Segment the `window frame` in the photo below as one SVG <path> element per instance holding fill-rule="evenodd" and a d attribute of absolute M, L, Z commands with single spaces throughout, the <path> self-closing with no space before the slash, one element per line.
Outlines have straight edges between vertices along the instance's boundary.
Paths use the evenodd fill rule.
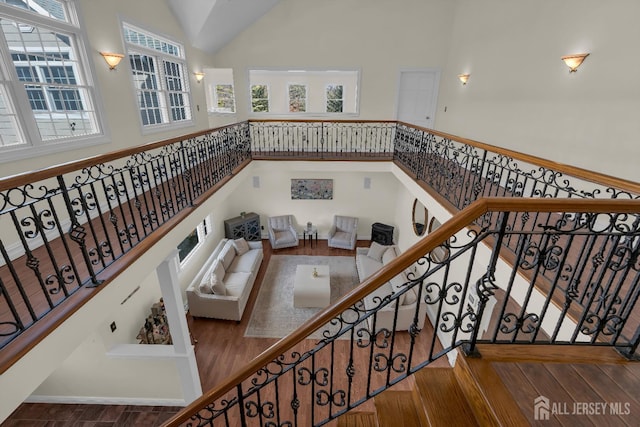
<path fill-rule="evenodd" d="M 287 83 L 286 87 L 287 91 L 287 97 L 286 97 L 288 104 L 288 113 L 296 115 L 299 114 L 303 114 L 307 113 L 308 103 L 309 103 L 308 96 L 308 84 L 304 83 Z M 291 97 L 291 88 L 294 86 L 300 86 L 304 88 L 304 111 L 291 111 L 291 107 L 293 99 Z"/>
<path fill-rule="evenodd" d="M 270 112 L 271 101 L 270 98 L 270 93 L 271 93 L 269 85 L 264 83 L 260 83 L 258 84 L 250 84 L 250 95 L 251 99 L 250 106 L 251 113 L 262 114 L 266 114 Z M 266 91 L 266 98 L 253 98 L 253 87 L 261 86 L 265 87 Z M 266 100 L 267 106 L 267 111 L 256 111 L 254 108 L 254 100 Z"/>
<path fill-rule="evenodd" d="M 342 114 L 344 111 L 344 102 L 345 104 L 344 95 L 344 84 L 328 83 L 325 86 L 325 113 L 330 114 Z M 328 97 L 329 93 L 329 87 L 340 87 L 341 89 L 342 96 L 339 100 L 338 98 L 331 99 Z M 338 112 L 333 111 L 329 111 L 329 101 L 340 101 L 341 105 L 341 110 Z"/>
<path fill-rule="evenodd" d="M 191 88 L 190 76 L 184 44 L 160 32 L 155 31 L 147 27 L 134 24 L 129 21 L 121 20 L 120 27 L 125 51 L 126 65 L 130 74 L 133 93 L 134 107 L 138 114 L 138 121 L 143 135 L 156 133 L 172 129 L 177 129 L 194 126 L 195 122 L 193 99 Z M 146 93 L 158 95 L 158 107 L 162 122 L 145 125 L 142 116 L 142 109 L 139 94 L 140 90 L 136 84 L 136 75 L 134 71 L 142 72 L 145 70 L 134 70 L 131 64 L 131 52 L 141 56 L 153 58 L 157 88 Z M 128 41 L 125 32 L 125 28 L 138 32 L 175 46 L 179 49 L 181 55 L 177 56 Z M 167 85 L 167 76 L 164 65 L 168 61 L 180 64 L 182 71 L 181 81 L 183 89 L 179 91 L 172 91 Z M 186 104 L 182 108 L 188 112 L 188 118 L 181 120 L 176 120 L 172 118 L 171 94 L 184 94 Z"/>
<path fill-rule="evenodd" d="M 204 244 L 208 237 L 212 235 L 211 218 L 208 214 L 203 220 L 199 222 L 195 229 L 194 229 L 175 247 L 178 251 L 177 258 L 180 269 L 185 268 L 189 263 L 195 256 L 198 251 Z M 198 238 L 198 243 L 191 248 L 191 249 L 182 260 L 180 260 L 179 251 L 179 246 L 195 231 Z"/>
<path fill-rule="evenodd" d="M 213 102 L 215 106 L 211 112 L 211 113 L 222 114 L 236 114 L 235 88 L 233 84 L 222 84 L 216 83 L 211 85 L 212 89 L 212 94 Z M 219 106 L 220 98 L 218 94 L 218 86 L 231 86 L 231 95 L 230 99 L 232 103 L 232 110 L 228 111 L 220 108 Z"/>
<path fill-rule="evenodd" d="M 249 118 L 260 119 L 294 119 L 307 118 L 320 119 L 329 118 L 333 120 L 340 119 L 353 120 L 360 116 L 360 94 L 362 70 L 358 67 L 340 68 L 312 67 L 270 67 L 248 66 L 246 76 L 246 113 Z M 288 84 L 306 84 L 307 88 L 306 99 L 306 112 L 289 112 Z M 343 85 L 343 113 L 326 113 L 326 84 Z M 269 112 L 253 111 L 252 95 L 251 86 L 266 85 L 269 89 Z"/>
<path fill-rule="evenodd" d="M 0 91 L 5 97 L 7 112 L 7 120 L 12 121 L 20 143 L 6 146 L 0 145 L 0 163 L 42 156 L 65 151 L 79 149 L 108 142 L 110 136 L 106 121 L 102 98 L 95 77 L 94 61 L 89 59 L 89 44 L 85 26 L 79 19 L 78 8 L 78 0 L 60 0 L 65 6 L 66 21 L 38 14 L 31 11 L 4 3 L 0 3 L 0 19 L 17 21 L 21 27 L 30 28 L 32 33 L 35 28 L 68 36 L 72 41 L 70 51 L 78 68 L 74 68 L 74 89 L 62 89 L 53 82 L 38 81 L 40 88 L 36 89 L 43 94 L 43 99 L 48 104 L 46 109 L 32 110 L 26 83 L 21 81 L 8 44 L 4 32 L 0 36 L 0 57 L 6 65 L 0 72 Z M 54 116 L 58 113 L 73 113 L 77 111 L 79 116 L 83 114 L 91 116 L 89 123 L 92 129 L 92 133 L 49 138 L 43 138 L 36 120 L 37 114 L 50 114 Z M 69 90 L 81 93 L 76 102 L 82 102 L 85 109 L 79 110 L 57 110 L 53 107 L 54 101 L 53 93 L 58 88 L 61 103 L 67 102 L 62 92 Z M 39 77 L 45 76 L 41 71 L 37 71 Z M 28 64 L 17 66 L 30 68 Z M 53 67 L 65 66 L 61 64 Z"/>

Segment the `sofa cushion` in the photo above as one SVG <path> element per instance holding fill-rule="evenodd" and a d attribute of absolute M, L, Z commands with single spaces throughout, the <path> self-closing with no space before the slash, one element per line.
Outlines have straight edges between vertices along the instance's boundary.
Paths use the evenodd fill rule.
<path fill-rule="evenodd" d="M 236 239 L 233 241 L 233 245 L 238 256 L 244 255 L 244 254 L 250 250 L 248 243 L 244 238 L 239 238 L 241 239 Z"/>
<path fill-rule="evenodd" d="M 388 282 L 378 288 L 371 293 L 364 297 L 365 308 L 371 309 L 380 305 L 382 299 L 389 295 L 393 292 L 391 286 L 389 282 Z M 395 307 L 395 303 L 391 303 L 385 306 L 385 309 Z"/>
<path fill-rule="evenodd" d="M 250 273 L 259 268 L 258 262 L 257 261 L 261 254 L 261 251 L 257 250 L 251 250 L 241 256 L 236 256 L 233 261 L 227 272 L 248 272 Z"/>
<path fill-rule="evenodd" d="M 210 277 L 210 288 L 213 294 L 218 295 L 226 295 L 226 289 L 225 284 L 223 281 L 223 277 L 217 275 L 217 274 L 213 273 Z"/>
<path fill-rule="evenodd" d="M 384 253 L 387 249 L 387 246 L 382 245 L 374 241 L 374 242 L 371 243 L 368 253 L 367 251 L 367 256 L 374 260 L 379 261 L 377 262 L 382 262 L 382 257 Z"/>
<path fill-rule="evenodd" d="M 291 243 L 295 243 L 296 239 L 296 236 L 289 230 L 282 231 L 274 230 L 274 240 L 277 246 L 278 245 Z"/>
<path fill-rule="evenodd" d="M 395 250 L 395 246 L 389 246 L 387 250 L 383 253 L 382 258 L 382 265 L 386 265 L 390 262 L 397 257 L 396 251 Z"/>
<path fill-rule="evenodd" d="M 225 270 L 229 269 L 236 255 L 235 249 L 233 246 L 233 241 L 228 241 L 220 253 L 218 258 L 221 260 Z"/>
<path fill-rule="evenodd" d="M 364 277 L 360 277 L 360 280 L 363 281 L 374 273 L 382 267 L 381 263 L 367 256 L 358 256 L 357 259 L 359 270 Z"/>
<path fill-rule="evenodd" d="M 225 278 L 225 284 L 227 295 L 235 297 L 240 297 L 245 287 L 248 283 L 251 274 L 246 272 L 229 272 Z"/>
<path fill-rule="evenodd" d="M 390 282 L 394 292 L 400 292 L 406 288 L 405 284 L 409 281 L 408 280 L 403 272 L 397 275 L 390 280 Z M 416 299 L 412 289 L 410 292 L 406 292 L 400 299 L 400 305 L 409 305 L 417 300 Z M 409 293 L 412 293 L 413 295 L 409 297 L 408 296 Z M 412 301 L 413 302 L 408 302 L 407 300 Z"/>

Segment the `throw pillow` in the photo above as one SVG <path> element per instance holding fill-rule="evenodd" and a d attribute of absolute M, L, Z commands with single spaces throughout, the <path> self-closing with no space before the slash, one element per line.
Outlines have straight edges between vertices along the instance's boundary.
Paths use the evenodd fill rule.
<path fill-rule="evenodd" d="M 383 254 L 382 257 L 382 261 L 383 265 L 385 265 L 392 261 L 392 260 L 396 258 L 397 255 L 395 250 L 395 246 L 389 246 Z"/>
<path fill-rule="evenodd" d="M 415 290 L 416 289 L 410 289 L 405 295 L 405 297 L 403 303 L 405 305 L 409 305 L 414 304 L 417 300 L 417 296 Z"/>
<path fill-rule="evenodd" d="M 250 248 L 247 241 L 243 238 L 240 238 L 233 241 L 233 245 L 238 256 L 242 255 L 246 253 L 250 250 Z"/>
<path fill-rule="evenodd" d="M 211 275 L 210 281 L 210 285 L 211 293 L 222 296 L 226 295 L 226 288 L 224 283 L 215 273 Z"/>
<path fill-rule="evenodd" d="M 219 255 L 218 259 L 221 260 L 225 270 L 228 270 L 232 263 L 236 255 L 235 250 L 233 246 L 233 241 L 229 241 L 224 247 Z"/>
<path fill-rule="evenodd" d="M 372 242 L 370 246 L 368 253 L 367 251 L 367 256 L 379 262 L 382 262 L 382 257 L 384 253 L 387 249 L 387 246 L 381 245 L 380 244 L 376 242 Z"/>
<path fill-rule="evenodd" d="M 225 277 L 226 273 L 223 264 L 221 260 L 217 260 L 213 262 L 212 269 L 211 268 L 212 275 L 215 275 L 221 280 Z"/>

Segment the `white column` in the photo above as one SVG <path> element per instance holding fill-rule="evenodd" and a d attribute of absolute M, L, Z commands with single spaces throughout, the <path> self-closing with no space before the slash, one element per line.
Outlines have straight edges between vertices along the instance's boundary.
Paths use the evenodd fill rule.
<path fill-rule="evenodd" d="M 156 269 L 156 270 L 164 302 L 174 349 L 176 356 L 176 362 L 183 390 L 185 402 L 189 404 L 203 394 L 194 351 L 190 338 L 178 277 L 178 251 L 174 250 Z"/>

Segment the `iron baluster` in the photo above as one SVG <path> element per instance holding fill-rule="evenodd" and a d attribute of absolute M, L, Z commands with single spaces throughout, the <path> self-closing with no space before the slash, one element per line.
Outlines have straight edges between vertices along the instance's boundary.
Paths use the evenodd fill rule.
<path fill-rule="evenodd" d="M 95 272 L 86 247 L 86 233 L 84 227 L 80 224 L 73 208 L 66 184 L 62 175 L 58 175 L 57 178 L 59 186 L 71 223 L 68 233 L 71 239 L 72 240 L 77 243 L 80 249 L 87 269 L 90 277 L 91 283 L 88 287 L 96 287 L 103 283 L 103 281 L 98 279 Z"/>

